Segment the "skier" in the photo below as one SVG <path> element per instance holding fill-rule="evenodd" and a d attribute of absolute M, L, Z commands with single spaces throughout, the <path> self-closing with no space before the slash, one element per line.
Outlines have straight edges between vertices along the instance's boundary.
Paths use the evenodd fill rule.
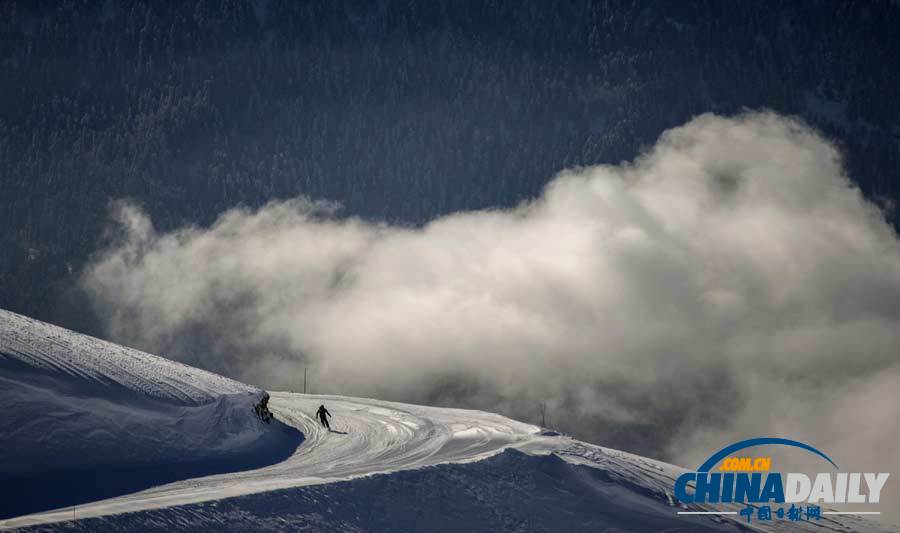
<path fill-rule="evenodd" d="M 330 412 L 324 407 L 325 406 L 321 404 L 316 414 L 323 426 L 325 426 L 330 432 L 331 430 L 330 425 L 327 417 L 331 416 Z"/>

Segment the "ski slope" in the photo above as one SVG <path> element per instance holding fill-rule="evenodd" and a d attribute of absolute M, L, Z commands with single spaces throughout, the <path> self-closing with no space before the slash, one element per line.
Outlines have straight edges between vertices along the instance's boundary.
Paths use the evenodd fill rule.
<path fill-rule="evenodd" d="M 276 392 L 268 404 L 279 423 L 269 425 L 241 417 L 251 411 L 252 401 L 233 413 L 202 428 L 214 435 L 235 430 L 253 435 L 282 434 L 279 424 L 302 435 L 283 456 L 257 450 L 269 460 L 255 467 L 191 475 L 90 502 L 0 520 L 0 528 L 69 529 L 75 512 L 81 528 L 117 531 L 213 530 L 218 531 L 310 529 L 324 531 L 384 530 L 608 529 L 613 530 L 732 531 L 748 527 L 732 517 L 680 516 L 677 511 L 690 510 L 672 501 L 673 480 L 684 470 L 665 463 L 582 442 L 495 414 L 479 411 L 412 405 L 367 399 Z M 26 388 L 40 381 L 47 395 L 54 387 L 66 388 L 56 408 L 72 400 L 76 385 L 83 386 L 82 396 L 68 407 L 70 412 L 96 407 L 81 401 L 141 396 L 147 410 L 160 410 L 162 418 L 138 418 L 133 424 L 167 422 L 173 415 L 164 406 L 173 406 L 193 424 L 191 410 L 235 398 L 255 401 L 263 391 L 226 379 L 0 311 L 0 376 L 8 386 L 31 372 L 55 378 L 14 386 L 13 398 L 23 406 L 35 405 Z M 102 439 L 102 424 L 111 420 L 93 417 L 94 431 L 82 434 L 65 431 L 51 438 L 21 430 L 13 445 L 2 443 L 4 455 L 49 446 L 56 452 L 60 437 L 83 449 Z M 879 519 L 839 518 L 813 523 L 753 523 L 753 530 L 890 531 Z M 171 450 L 185 447 L 184 443 L 160 441 L 180 438 L 173 431 L 152 438 L 146 430 L 136 436 Z M 29 414 L 40 427 L 65 426 L 72 419 L 34 411 Z M 312 417 L 321 403 L 333 414 L 332 431 L 327 431 Z M 248 442 L 247 435 L 212 437 L 239 445 Z M 123 461 L 131 454 L 107 449 L 108 460 Z M 176 423 L 192 446 L 197 438 L 183 423 Z M 12 431 L 7 414 L 0 421 L 4 435 Z M 9 393 L 0 393 L 5 412 Z"/>
<path fill-rule="evenodd" d="M 305 440 L 287 460 L 260 469 L 185 480 L 77 507 L 78 520 L 107 516 L 100 524 L 108 530 L 124 522 L 124 529 L 154 529 L 148 526 L 164 524 L 163 530 L 186 525 L 182 520 L 167 521 L 166 517 L 179 515 L 178 509 L 166 514 L 165 509 L 233 498 L 232 502 L 242 502 L 241 496 L 257 494 L 257 500 L 270 491 L 320 485 L 337 486 L 375 474 L 396 474 L 441 465 L 457 465 L 454 477 L 470 475 L 483 479 L 477 464 L 511 449 L 522 453 L 514 462 L 516 470 L 531 468 L 529 461 L 541 461 L 550 456 L 562 463 L 598 471 L 597 489 L 624 509 L 635 510 L 669 527 L 693 530 L 735 530 L 739 523 L 722 517 L 681 517 L 676 514 L 681 508 L 671 502 L 671 488 L 682 469 L 653 460 L 541 432 L 537 426 L 517 422 L 492 413 L 456 409 L 428 407 L 337 396 L 313 396 L 282 392 L 272 394 L 271 406 L 277 417 L 303 432 Z M 885 531 L 878 522 L 844 517 L 841 521 L 829 519 L 819 524 L 792 524 L 790 530 L 805 529 L 813 531 Z M 16 518 L 0 523 L 6 527 L 53 524 L 69 528 L 73 510 L 65 509 Z M 326 431 L 312 416 L 322 402 L 333 413 L 333 432 Z M 199 507 L 212 514 L 220 512 L 217 506 Z M 141 521 L 142 512 L 154 512 L 148 522 Z M 243 523 L 239 529 L 252 528 L 252 524 Z"/>
<path fill-rule="evenodd" d="M 0 519 L 24 511 L 82 502 L 70 499 L 75 493 L 89 500 L 123 491 L 132 491 L 183 477 L 185 471 L 194 475 L 261 466 L 291 453 L 301 438 L 298 432 L 280 424 L 265 424 L 255 409 L 269 395 L 264 391 L 218 375 L 0 310 L 0 503 Z M 83 486 L 75 492 L 68 488 L 73 482 Z M 41 499 L 29 497 L 27 493 L 40 493 Z"/>
<path fill-rule="evenodd" d="M 77 512 L 82 518 L 194 503 L 277 489 L 324 483 L 451 462 L 470 462 L 486 458 L 508 447 L 534 447 L 540 440 L 539 427 L 514 421 L 495 414 L 464 410 L 426 407 L 333 396 L 311 396 L 288 393 L 272 393 L 270 407 L 278 419 L 300 430 L 305 440 L 286 461 L 252 471 L 238 472 L 181 481 L 132 494 L 79 506 Z M 71 508 L 7 521 L 1 525 L 24 525 L 72 519 Z M 322 402 L 329 408 L 334 420 L 331 433 L 312 418 Z"/>

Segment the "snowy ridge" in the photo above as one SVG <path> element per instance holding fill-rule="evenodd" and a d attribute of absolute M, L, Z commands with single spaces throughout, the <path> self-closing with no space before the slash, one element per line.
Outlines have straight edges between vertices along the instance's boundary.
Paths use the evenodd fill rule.
<path fill-rule="evenodd" d="M 303 439 L 289 441 L 284 456 L 257 448 L 269 461 L 254 467 L 195 473 L 79 503 L 76 516 L 86 529 L 168 531 L 177 529 L 226 531 L 307 529 L 325 531 L 388 530 L 610 530 L 733 531 L 737 530 L 888 531 L 892 527 L 876 518 L 826 517 L 819 522 L 747 524 L 736 517 L 683 516 L 678 511 L 707 509 L 680 505 L 671 495 L 675 480 L 684 468 L 579 441 L 492 413 L 335 396 L 272 392 L 269 406 L 279 422 L 264 425 L 251 411 L 263 391 L 214 375 L 0 311 L 0 428 L 3 432 L 2 478 L 30 475 L 40 457 L 27 456 L 28 450 L 36 450 L 46 458 L 59 454 L 74 464 L 103 469 L 102 459 L 126 464 L 140 457 L 162 465 L 176 454 L 225 453 L 234 449 L 254 449 L 252 444 L 283 424 Z M 50 510 L 0 519 L 0 528 L 23 527 L 42 531 L 72 528 L 73 508 L 63 499 L 61 504 L 42 507 Z M 325 430 L 313 416 L 321 403 L 333 414 L 332 431 Z"/>
<path fill-rule="evenodd" d="M 305 442 L 286 460 L 260 469 L 186 480 L 77 507 L 79 519 L 97 519 L 89 524 L 111 530 L 184 528 L 195 529 L 215 524 L 223 530 L 221 504 L 203 502 L 228 502 L 229 507 L 237 508 L 232 527 L 237 530 L 254 528 L 254 522 L 246 522 L 250 513 L 272 506 L 267 497 L 296 499 L 346 498 L 349 506 L 360 496 L 346 496 L 350 491 L 363 492 L 370 505 L 381 505 L 386 482 L 379 482 L 377 490 L 368 488 L 373 475 L 384 474 L 407 486 L 399 492 L 408 493 L 411 475 L 422 491 L 435 491 L 433 484 L 446 483 L 446 478 L 469 484 L 484 492 L 511 490 L 490 485 L 497 472 L 512 468 L 515 479 L 537 469 L 539 478 L 561 484 L 564 491 L 586 492 L 594 506 L 607 502 L 602 516 L 613 523 L 617 519 L 639 530 L 649 525 L 685 530 L 747 530 L 746 525 L 727 517 L 682 517 L 675 513 L 687 509 L 671 499 L 674 480 L 684 469 L 666 463 L 544 432 L 538 426 L 518 422 L 495 414 L 478 411 L 421 406 L 337 396 L 319 396 L 272 392 L 271 406 L 278 418 L 304 432 Z M 878 521 L 844 517 L 817 523 L 753 525 L 752 530 L 887 531 Z M 56 523 L 71 520 L 71 508 L 2 521 L 0 526 L 24 526 Z M 312 416 L 322 403 L 334 414 L 333 431 L 328 432 Z M 344 530 L 306 519 L 273 529 L 309 526 L 322 530 Z M 551 497 L 571 499 L 572 495 L 549 490 Z M 294 509 L 277 508 L 277 512 L 289 516 Z M 632 512 L 640 513 L 640 520 L 626 517 Z M 426 529 L 439 528 L 437 523 L 428 523 Z"/>

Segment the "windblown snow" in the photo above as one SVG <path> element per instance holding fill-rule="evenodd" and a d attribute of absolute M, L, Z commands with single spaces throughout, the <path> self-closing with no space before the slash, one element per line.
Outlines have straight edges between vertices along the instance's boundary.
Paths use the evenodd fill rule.
<path fill-rule="evenodd" d="M 424 531 L 518 530 L 699 531 L 746 529 L 750 526 L 730 517 L 678 515 L 686 508 L 670 496 L 675 479 L 684 469 L 657 461 L 582 442 L 492 413 L 335 396 L 317 396 L 282 392 L 272 393 L 269 405 L 277 420 L 266 425 L 253 410 L 266 393 L 253 387 L 151 355 L 81 335 L 0 310 L 0 429 L 3 435 L 0 480 L 7 489 L 2 501 L 18 490 L 37 503 L 23 513 L 3 508 L 0 526 L 43 530 L 71 529 L 73 516 L 88 530 L 133 531 L 209 530 Z M 828 517 L 818 522 L 751 524 L 754 531 L 784 528 L 823 531 L 884 531 L 890 529 L 876 520 Z M 117 484 L 122 476 L 167 464 L 177 475 L 103 493 L 97 487 Z M 42 479 L 66 478 L 68 491 L 97 493 L 73 509 L 64 492 L 42 505 Z M 313 417 L 321 403 L 333 414 L 332 432 L 324 429 Z M 182 467 L 218 457 L 226 457 L 211 469 Z M 254 465 L 234 458 L 248 452 L 258 460 Z M 91 471 L 112 473 L 93 480 Z"/>

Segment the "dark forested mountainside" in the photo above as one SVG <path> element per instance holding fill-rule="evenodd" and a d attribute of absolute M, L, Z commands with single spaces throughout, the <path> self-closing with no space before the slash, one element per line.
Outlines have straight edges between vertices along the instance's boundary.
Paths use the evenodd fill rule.
<path fill-rule="evenodd" d="M 269 200 L 300 195 L 340 202 L 342 213 L 413 225 L 455 210 L 511 205 L 534 195 L 559 169 L 632 158 L 666 129 L 703 112 L 731 113 L 763 107 L 802 117 L 842 144 L 851 176 L 870 197 L 887 205 L 898 197 L 897 169 L 900 164 L 900 5 L 896 2 L 545 1 L 305 2 L 290 0 L 185 0 L 179 2 L 0 1 L 0 299 L 0 307 L 71 325 L 85 316 L 63 297 L 101 236 L 110 199 L 131 198 L 144 206 L 162 230 L 184 223 L 209 223 L 220 211 L 238 204 L 257 206 Z"/>

